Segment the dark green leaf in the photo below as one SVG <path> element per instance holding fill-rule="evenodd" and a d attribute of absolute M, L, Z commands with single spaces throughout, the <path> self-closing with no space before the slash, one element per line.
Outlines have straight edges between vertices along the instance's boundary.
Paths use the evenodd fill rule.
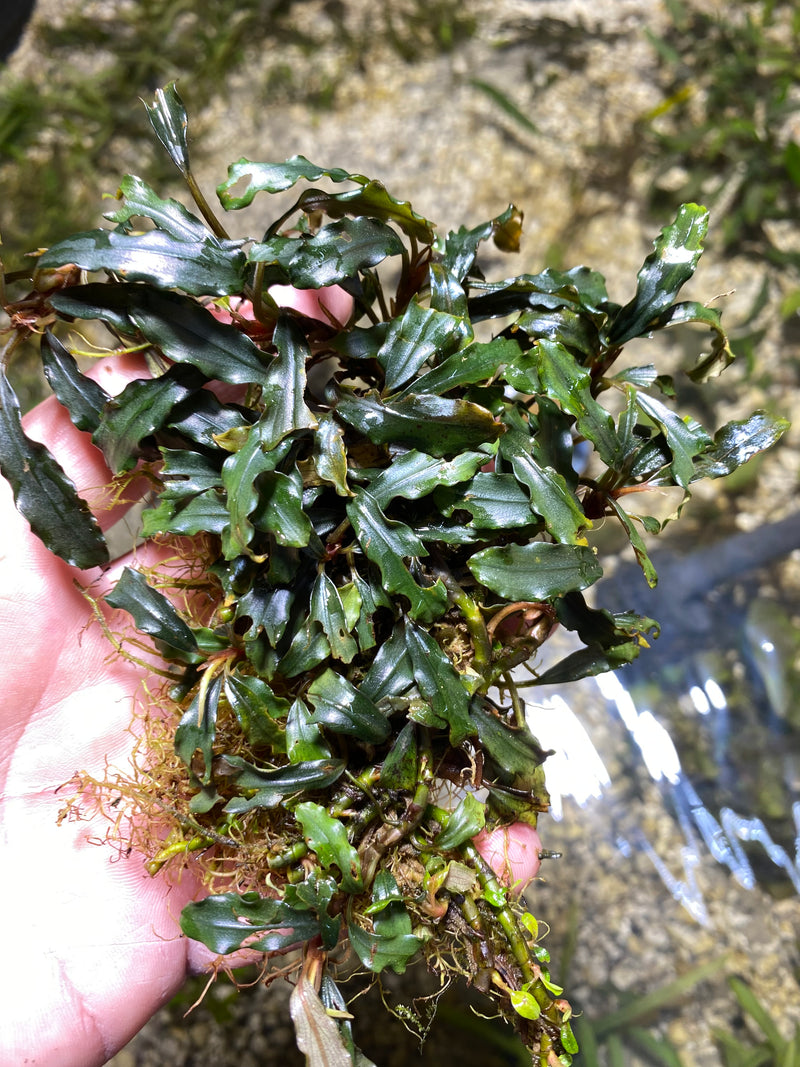
<path fill-rule="evenodd" d="M 331 193 L 316 189 L 311 189 L 303 193 L 297 203 L 307 215 L 321 210 L 335 219 L 345 216 L 366 216 L 394 223 L 410 236 L 424 244 L 430 244 L 434 238 L 434 225 L 414 211 L 409 202 L 396 200 L 379 181 L 364 181 L 362 187 L 340 193 Z"/>
<path fill-rule="evenodd" d="M 212 449 L 218 448 L 216 437 L 244 431 L 250 421 L 243 410 L 230 405 L 223 405 L 209 390 L 203 390 L 175 409 L 169 423 L 169 427 L 190 441 Z"/>
<path fill-rule="evenodd" d="M 385 715 L 372 701 L 343 677 L 330 668 L 315 678 L 307 691 L 307 697 L 314 709 L 312 721 L 335 732 L 349 734 L 366 743 L 375 744 L 386 740 L 390 732 L 390 725 Z"/>
<path fill-rule="evenodd" d="M 602 461 L 614 470 L 618 469 L 624 458 L 623 449 L 616 433 L 612 416 L 592 396 L 590 375 L 563 346 L 543 339 L 537 344 L 539 378 L 549 397 L 575 417 L 580 433 L 594 444 Z"/>
<path fill-rule="evenodd" d="M 73 263 L 88 271 L 109 271 L 121 274 L 130 281 L 145 281 L 163 288 L 176 288 L 195 296 L 236 294 L 242 292 L 247 258 L 238 247 L 222 244 L 215 238 L 191 242 L 179 241 L 159 229 L 133 235 L 99 229 L 73 235 L 51 247 L 39 258 L 37 266 L 41 269 L 54 268 Z"/>
<path fill-rule="evenodd" d="M 108 551 L 102 534 L 85 501 L 78 496 L 75 487 L 46 447 L 29 439 L 22 428 L 19 404 L 3 368 L 0 368 L 0 470 L 12 487 L 16 505 L 34 532 L 50 550 L 70 564 L 85 569 L 108 562 Z"/>
<path fill-rule="evenodd" d="M 102 450 L 110 469 L 116 473 L 133 468 L 140 454 L 140 443 L 160 429 L 168 422 L 176 406 L 194 394 L 202 387 L 204 380 L 199 371 L 192 367 L 174 364 L 159 378 L 139 379 L 129 383 L 119 395 L 111 399 L 106 406 L 92 441 Z"/>
<path fill-rule="evenodd" d="M 249 429 L 248 435 L 242 447 L 224 462 L 222 472 L 222 481 L 226 491 L 230 516 L 230 526 L 223 543 L 223 552 L 226 559 L 231 560 L 239 556 L 252 554 L 249 547 L 255 531 L 250 517 L 255 510 L 260 498 L 256 483 L 257 479 L 266 472 L 274 470 L 275 466 L 286 456 L 288 448 L 282 446 L 279 450 L 267 451 L 262 447 L 259 424 Z"/>
<path fill-rule="evenodd" d="M 261 440 L 265 448 L 271 448 L 286 435 L 297 430 L 316 428 L 316 418 L 305 404 L 306 365 L 311 355 L 303 333 L 296 321 L 288 315 L 281 315 L 274 331 L 273 341 L 278 354 L 271 364 L 264 380 L 263 399 L 266 408 L 259 423 Z"/>
<path fill-rule="evenodd" d="M 472 793 L 468 793 L 449 816 L 446 824 L 434 840 L 434 846 L 444 851 L 448 851 L 457 847 L 473 837 L 483 829 L 485 824 L 485 805 Z"/>
<path fill-rule="evenodd" d="M 418 751 L 416 739 L 416 725 L 410 720 L 400 731 L 386 757 L 380 771 L 380 785 L 385 789 L 413 791 L 416 787 L 418 778 Z"/>
<path fill-rule="evenodd" d="M 710 353 L 700 358 L 694 367 L 687 373 L 694 382 L 703 382 L 717 375 L 729 365 L 735 358 L 726 335 L 721 326 L 720 315 L 716 310 L 695 302 L 682 302 L 671 306 L 653 322 L 652 329 L 657 330 L 676 325 L 697 323 L 708 326 L 714 335 Z"/>
<path fill-rule="evenodd" d="M 663 229 L 654 243 L 654 252 L 647 257 L 638 275 L 637 291 L 633 300 L 619 311 L 609 327 L 607 341 L 610 346 L 621 346 L 632 338 L 648 333 L 653 327 L 653 323 L 673 302 L 680 289 L 692 277 L 701 254 L 708 225 L 708 210 L 695 204 L 683 204 L 674 222 Z"/>
<path fill-rule="evenodd" d="M 504 427 L 484 408 L 460 399 L 452 400 L 429 395 L 411 395 L 402 399 L 384 404 L 373 391 L 362 397 L 342 392 L 337 401 L 336 410 L 340 417 L 377 444 L 387 443 L 407 445 L 435 456 L 442 456 L 477 448 L 481 445 L 493 442 L 503 433 Z"/>
<path fill-rule="evenodd" d="M 364 269 L 375 266 L 388 256 L 400 255 L 403 251 L 402 241 L 391 228 L 381 221 L 365 217 L 345 218 L 323 227 L 314 234 L 302 234 L 297 237 L 273 237 L 263 243 L 254 245 L 249 252 L 249 260 L 279 266 L 285 274 L 287 282 L 301 289 L 316 289 L 344 281 Z"/>
<path fill-rule="evenodd" d="M 256 529 L 272 533 L 279 545 L 301 547 L 308 545 L 312 535 L 311 523 L 303 508 L 303 496 L 302 479 L 296 469 L 290 475 L 275 471 L 269 471 L 262 474 L 258 483 L 258 504 L 252 515 L 252 522 Z"/>
<path fill-rule="evenodd" d="M 403 560 L 428 555 L 424 545 L 408 526 L 388 519 L 368 492 L 361 489 L 347 506 L 347 514 L 365 555 L 380 568 L 387 592 L 405 596 L 409 600 L 411 617 L 424 623 L 430 622 L 444 613 L 447 603 L 446 590 L 439 580 L 433 587 L 421 587 L 415 581 Z"/>
<path fill-rule="evenodd" d="M 644 541 L 635 524 L 635 519 L 624 510 L 616 499 L 609 497 L 607 502 L 622 523 L 648 585 L 652 588 L 657 584 L 657 573 L 649 557 Z"/>
<path fill-rule="evenodd" d="M 289 679 L 314 668 L 330 656 L 330 645 L 319 623 L 306 618 L 293 634 L 289 649 L 279 662 L 278 666 L 281 673 Z"/>
<path fill-rule="evenodd" d="M 185 906 L 181 915 L 181 929 L 186 936 L 204 944 L 214 953 L 225 954 L 233 952 L 245 945 L 254 951 L 276 952 L 308 940 L 319 934 L 319 923 L 310 911 L 294 909 L 282 900 L 262 898 L 253 892 L 241 896 L 233 893 L 211 895 Z"/>
<path fill-rule="evenodd" d="M 488 704 L 479 698 L 474 698 L 470 706 L 470 715 L 481 744 L 489 753 L 497 766 L 497 770 L 502 780 L 507 783 L 519 776 L 530 776 L 533 770 L 543 763 L 548 753 L 543 750 L 527 728 L 519 729 L 510 726 L 496 715 Z"/>
<path fill-rule="evenodd" d="M 150 186 L 137 176 L 125 175 L 115 196 L 123 201 L 123 206 L 116 211 L 105 215 L 108 220 L 124 226 L 133 218 L 150 218 L 158 228 L 178 240 L 185 242 L 200 242 L 212 236 L 203 222 L 189 212 L 184 206 L 174 199 L 161 199 Z"/>
<path fill-rule="evenodd" d="M 390 638 L 381 644 L 359 688 L 361 692 L 377 704 L 384 699 L 399 696 L 407 691 L 414 682 L 414 671 L 407 649 L 405 639 L 405 630 L 402 622 L 397 622 Z"/>
<path fill-rule="evenodd" d="M 672 455 L 670 469 L 677 483 L 686 489 L 694 474 L 694 466 L 693 457 L 702 452 L 711 444 L 711 439 L 699 424 L 682 419 L 664 404 L 640 391 L 635 399 L 641 410 L 663 430 Z"/>
<path fill-rule="evenodd" d="M 535 525 L 536 521 L 529 497 L 513 475 L 490 472 L 482 472 L 475 475 L 465 487 L 446 491 L 437 491 L 436 500 L 442 514 L 449 517 L 456 511 L 468 511 L 472 516 L 472 525 L 481 529 L 508 529 Z"/>
<path fill-rule="evenodd" d="M 579 353 L 584 363 L 588 363 L 596 354 L 600 346 L 598 327 L 593 318 L 570 306 L 563 306 L 558 308 L 529 310 L 522 313 L 515 324 L 516 328 L 525 332 L 530 340 L 546 339 L 560 344 L 572 351 Z"/>
<path fill-rule="evenodd" d="M 527 449 L 528 443 L 522 434 L 508 433 L 501 439 L 500 450 L 505 459 L 511 462 L 516 480 L 529 488 L 530 496 L 530 507 L 535 514 L 541 516 L 547 530 L 554 539 L 565 544 L 585 544 L 587 539 L 581 534 L 583 530 L 592 526 L 591 521 L 586 518 L 577 499 L 570 490 L 563 476 L 550 467 L 541 467 Z"/>
<path fill-rule="evenodd" d="M 703 477 L 717 478 L 730 474 L 758 453 L 773 446 L 791 425 L 788 420 L 773 416 L 762 410 L 758 410 L 744 420 L 730 422 L 719 429 L 715 435 L 713 445 L 695 461 L 695 472 L 692 480 Z"/>
<path fill-rule="evenodd" d="M 459 674 L 445 653 L 436 641 L 427 631 L 407 619 L 405 633 L 406 647 L 413 665 L 415 678 L 420 692 L 429 704 L 435 717 L 448 726 L 451 745 L 457 746 L 474 731 L 468 713 L 469 693 Z"/>
<path fill-rule="evenodd" d="M 383 510 L 396 496 L 408 499 L 418 499 L 427 495 L 438 486 L 450 486 L 467 480 L 472 477 L 479 468 L 487 463 L 487 454 L 476 452 L 464 452 L 449 461 L 414 450 L 410 450 L 394 459 L 391 466 L 370 476 L 369 493 Z"/>
<path fill-rule="evenodd" d="M 224 681 L 225 696 L 241 727 L 246 741 L 252 746 L 270 745 L 274 752 L 285 752 L 287 744 L 286 720 L 290 705 L 288 700 L 276 696 L 268 684 L 262 678 L 236 673 L 226 673 Z"/>
<path fill-rule="evenodd" d="M 111 399 L 99 384 L 81 373 L 73 356 L 50 331 L 46 331 L 41 340 L 41 354 L 44 373 L 59 402 L 66 408 L 74 425 L 80 430 L 94 432 L 99 424 L 104 407 Z"/>
<path fill-rule="evenodd" d="M 338 916 L 330 916 L 327 908 L 339 889 L 333 877 L 320 875 L 317 871 L 312 871 L 303 882 L 296 885 L 290 884 L 283 889 L 284 900 L 289 906 L 302 910 L 309 909 L 313 911 L 319 920 L 323 946 L 330 950 L 336 947 L 339 939 L 341 920 Z"/>
<path fill-rule="evenodd" d="M 517 342 L 499 337 L 487 343 L 473 343 L 451 355 L 436 367 L 412 382 L 406 392 L 413 388 L 416 393 L 440 395 L 460 386 L 492 380 L 503 366 L 514 366 L 523 361 L 523 354 Z"/>
<path fill-rule="evenodd" d="M 178 502 L 164 498 L 156 509 L 146 509 L 142 515 L 142 536 L 148 538 L 160 533 L 169 533 L 178 535 L 193 536 L 201 533 L 222 535 L 229 524 L 229 513 L 223 494 L 214 488 Z"/>
<path fill-rule="evenodd" d="M 446 236 L 442 260 L 443 266 L 461 283 L 473 268 L 479 245 L 492 237 L 519 214 L 517 208 L 511 204 L 504 212 L 496 218 L 470 230 L 462 226 L 458 231 L 452 231 Z"/>
<path fill-rule="evenodd" d="M 328 170 L 317 166 L 301 155 L 297 155 L 282 163 L 256 163 L 244 158 L 228 166 L 228 177 L 216 190 L 221 202 L 226 209 L 238 209 L 248 206 L 258 192 L 277 193 L 290 188 L 300 180 L 314 181 L 324 176 L 337 183 L 352 181 L 360 185 L 366 184 L 367 179 L 361 175 L 348 173 L 340 168 Z M 230 196 L 230 190 L 246 176 L 250 182 L 241 196 Z"/>
<path fill-rule="evenodd" d="M 224 810 L 229 813 L 240 813 L 257 808 L 270 808 L 282 803 L 283 799 L 295 793 L 301 794 L 309 790 L 326 788 L 339 779 L 344 771 L 347 761 L 340 759 L 325 759 L 311 760 L 274 769 L 262 769 L 237 756 L 224 756 L 223 763 L 229 767 L 240 789 L 257 791 L 250 798 L 236 797 L 227 803 Z"/>
<path fill-rule="evenodd" d="M 176 754 L 188 767 L 192 767 L 195 754 L 198 750 L 202 753 L 204 770 L 199 780 L 206 786 L 210 785 L 212 778 L 213 745 L 215 740 L 217 718 L 222 679 L 218 675 L 208 686 L 200 687 L 196 696 L 182 717 L 175 731 L 174 746 Z"/>
<path fill-rule="evenodd" d="M 285 737 L 286 749 L 290 762 L 295 764 L 310 760 L 328 759 L 332 756 L 329 747 L 325 744 L 319 727 L 313 722 L 310 711 L 302 700 L 298 699 L 291 706 L 287 717 Z"/>
<path fill-rule="evenodd" d="M 478 581 L 490 589 L 511 601 L 522 600 L 545 600 L 569 591 L 586 588 L 602 576 L 602 569 L 591 549 L 587 547 L 539 542 L 533 542 L 525 545 L 494 546 L 474 554 L 468 561 L 469 568 Z"/>
<path fill-rule="evenodd" d="M 464 318 L 429 308 L 423 308 L 413 300 L 408 306 L 401 318 L 395 319 L 390 323 L 385 342 L 376 356 L 385 370 L 385 392 L 392 392 L 415 376 L 423 364 L 437 362 L 439 358 L 450 355 L 465 340 L 471 338 L 471 330 Z"/>
<path fill-rule="evenodd" d="M 196 366 L 209 378 L 233 384 L 262 383 L 268 372 L 265 357 L 251 340 L 232 325 L 217 321 L 211 313 L 196 301 L 171 292 L 161 292 L 145 286 L 132 286 L 128 289 L 130 318 L 147 340 L 160 349 L 168 359 Z"/>
<path fill-rule="evenodd" d="M 473 283 L 474 290 L 483 294 L 470 299 L 470 306 L 473 322 L 483 319 L 500 317 L 521 312 L 529 308 L 554 308 L 569 306 L 581 309 L 601 322 L 605 319 L 609 306 L 604 277 L 586 267 L 577 267 L 564 272 L 548 268 L 536 275 L 524 275 L 493 283 L 478 281 Z"/>
<path fill-rule="evenodd" d="M 152 637 L 157 648 L 165 658 L 189 664 L 201 662 L 203 657 L 199 654 L 196 640 L 192 632 L 166 597 L 151 586 L 141 572 L 125 567 L 113 590 L 105 596 L 106 601 L 110 606 L 130 613 L 138 630 Z"/>
<path fill-rule="evenodd" d="M 155 102 L 151 105 L 144 104 L 147 114 L 154 131 L 175 165 L 185 176 L 189 170 L 188 146 L 187 142 L 188 120 L 184 105 L 173 81 L 164 88 L 156 90 Z"/>
<path fill-rule="evenodd" d="M 319 416 L 317 430 L 314 436 L 314 450 L 313 459 L 315 468 L 320 479 L 333 485 L 338 495 L 344 497 L 353 496 L 347 484 L 347 455 L 345 447 L 343 430 L 331 413 L 325 412 Z"/>
<path fill-rule="evenodd" d="M 310 606 L 310 618 L 319 622 L 328 638 L 333 658 L 345 663 L 350 663 L 358 651 L 357 643 L 351 634 L 359 616 L 357 610 L 354 617 L 348 617 L 339 590 L 323 569 L 318 575 L 312 590 Z M 360 607 L 360 595 L 356 606 Z"/>
<path fill-rule="evenodd" d="M 335 865 L 342 874 L 341 886 L 346 893 L 360 893 L 363 889 L 360 863 L 357 851 L 349 842 L 346 829 L 341 821 L 329 815 L 326 809 L 320 805 L 310 802 L 304 802 L 294 807 L 294 812 L 303 829 L 303 833 L 310 850 L 314 852 L 325 870 Z"/>

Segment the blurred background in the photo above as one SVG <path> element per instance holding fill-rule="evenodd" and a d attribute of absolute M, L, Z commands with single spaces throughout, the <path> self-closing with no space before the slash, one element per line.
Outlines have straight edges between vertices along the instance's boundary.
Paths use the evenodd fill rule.
<path fill-rule="evenodd" d="M 712 211 L 707 251 L 685 295 L 720 306 L 738 362 L 706 390 L 676 377 L 680 406 L 713 427 L 760 407 L 791 419 L 800 395 L 800 13 L 792 0 L 427 0 L 40 0 L 5 0 L 0 37 L 0 229 L 5 270 L 19 269 L 26 254 L 100 222 L 124 172 L 141 175 L 162 194 L 187 201 L 177 171 L 152 139 L 142 103 L 174 78 L 189 110 L 194 170 L 209 195 L 236 159 L 281 160 L 299 152 L 318 163 L 376 177 L 445 231 L 493 218 L 512 201 L 526 213 L 522 250 L 513 260 L 493 251 L 486 270 L 498 276 L 585 264 L 605 274 L 612 301 L 627 302 L 651 242 L 682 201 L 704 202 Z M 662 621 L 662 637 L 621 675 L 529 695 L 533 730 L 556 753 L 548 765 L 554 815 L 539 826 L 546 846 L 564 853 L 529 892 L 532 910 L 549 928 L 552 971 L 580 1013 L 581 1064 L 665 1064 L 680 1067 L 800 1063 L 800 531 L 797 497 L 800 431 L 792 429 L 778 447 L 725 481 L 697 488 L 680 524 L 668 526 L 653 554 L 662 582 L 651 592 L 634 568 L 616 529 L 600 532 L 607 570 L 596 603 L 612 609 L 635 608 Z M 202 990 L 194 983 L 112 1061 L 118 1067 L 297 1064 L 282 983 L 240 992 L 221 982 L 186 1020 L 182 1016 Z M 470 1064 L 524 1064 L 526 1056 L 501 1025 L 468 1011 L 463 993 L 447 992 L 422 1054 L 423 1063 L 457 1056 Z M 375 993 L 357 1042 L 380 1067 L 417 1060 L 417 1043 L 397 1020 L 387 1020 Z M 26 407 L 44 395 L 33 362 L 14 367 L 14 380 Z M 395 1008 L 417 996 L 421 975 L 414 972 L 385 991 Z M 679 335 L 656 356 L 679 367 L 699 339 Z M 258 208 L 240 222 L 239 236 L 259 236 Z"/>

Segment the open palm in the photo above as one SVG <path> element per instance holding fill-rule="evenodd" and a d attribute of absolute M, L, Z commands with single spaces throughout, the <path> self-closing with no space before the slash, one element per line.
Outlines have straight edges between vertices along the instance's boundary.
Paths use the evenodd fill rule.
<path fill-rule="evenodd" d="M 130 759 L 132 702 L 142 682 L 141 670 L 113 655 L 101 628 L 91 623 L 91 609 L 73 581 L 84 576 L 55 557 L 37 539 L 14 508 L 10 487 L 0 478 L 0 649 L 2 653 L 2 688 L 0 692 L 0 831 L 4 965 L 3 1024 L 0 1028 L 0 1066 L 24 1063 L 84 1067 L 103 1063 L 135 1034 L 152 1013 L 180 987 L 199 947 L 180 936 L 176 918 L 198 888 L 188 879 L 176 886 L 163 877 L 151 879 L 136 852 L 126 856 L 98 843 L 108 829 L 102 816 L 57 824 L 70 788 L 58 789 L 78 771 L 103 776 L 107 763 L 124 769 Z M 110 475 L 98 450 L 71 423 L 53 399 L 39 406 L 26 420 L 26 432 L 47 444 L 81 491 L 103 485 Z M 138 371 L 135 364 L 102 364 L 96 374 L 108 392 L 116 391 Z"/>

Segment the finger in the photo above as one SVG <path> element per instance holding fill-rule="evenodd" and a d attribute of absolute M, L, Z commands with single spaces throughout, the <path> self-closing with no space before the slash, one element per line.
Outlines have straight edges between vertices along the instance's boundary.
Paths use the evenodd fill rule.
<path fill-rule="evenodd" d="M 511 888 L 516 892 L 521 892 L 538 873 L 541 861 L 542 844 L 537 830 L 525 823 L 515 823 L 508 827 L 499 827 L 492 831 L 482 831 L 473 840 L 476 847 L 495 872 L 501 884 Z"/>

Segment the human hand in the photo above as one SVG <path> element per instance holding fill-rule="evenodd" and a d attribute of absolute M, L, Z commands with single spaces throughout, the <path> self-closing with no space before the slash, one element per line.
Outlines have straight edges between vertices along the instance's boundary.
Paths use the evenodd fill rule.
<path fill-rule="evenodd" d="M 141 669 L 114 655 L 100 627 L 91 624 L 91 608 L 73 581 L 100 577 L 100 572 L 80 573 L 47 551 L 15 509 L 9 485 L 0 478 L 0 600 L 0 646 L 3 650 L 3 697 L 0 709 L 0 845 L 3 857 L 2 911 L 7 976 L 0 1033 L 0 1065 L 37 1064 L 82 1067 L 102 1064 L 138 1031 L 153 1012 L 181 987 L 188 969 L 199 969 L 209 956 L 202 947 L 181 936 L 177 922 L 182 908 L 199 890 L 190 877 L 177 884 L 147 875 L 141 857 L 98 846 L 110 827 L 102 814 L 86 812 L 87 820 L 56 822 L 68 790 L 57 791 L 79 771 L 103 778 L 109 765 L 129 768 L 134 739 L 130 731 L 133 701 L 142 684 Z M 27 434 L 47 444 L 82 493 L 104 486 L 111 474 L 87 434 L 78 432 L 55 400 L 47 400 L 25 419 Z M 107 392 L 114 393 L 144 369 L 133 360 L 100 363 L 96 375 Z M 113 581 L 113 570 L 102 580 Z"/>

